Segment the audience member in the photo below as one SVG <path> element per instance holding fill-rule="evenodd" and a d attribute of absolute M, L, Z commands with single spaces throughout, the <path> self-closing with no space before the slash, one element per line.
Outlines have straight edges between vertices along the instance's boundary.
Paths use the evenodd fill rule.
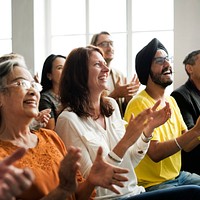
<path fill-rule="evenodd" d="M 146 85 L 146 88 L 137 95 L 128 104 L 125 114 L 125 120 L 129 120 L 133 114 L 136 116 L 142 111 L 151 106 L 157 101 L 161 100 L 160 108 L 164 107 L 166 100 L 170 105 L 172 115 L 164 124 L 154 129 L 152 139 L 147 154 L 135 169 L 138 178 L 139 184 L 145 187 L 147 191 L 166 188 L 171 188 L 183 185 L 200 185 L 200 177 L 196 174 L 192 174 L 186 171 L 180 171 L 181 167 L 181 151 L 182 149 L 187 152 L 195 148 L 200 142 L 200 120 L 198 120 L 195 126 L 188 131 L 177 104 L 173 97 L 165 95 L 165 91 L 166 87 L 172 84 L 172 68 L 170 64 L 167 50 L 158 39 L 154 38 L 141 50 L 136 54 L 136 71 L 141 84 Z"/>
<path fill-rule="evenodd" d="M 187 82 L 172 92 L 171 97 L 172 95 L 175 99 L 179 107 L 184 120 L 186 124 L 188 129 L 189 129 L 193 128 L 197 120 L 200 115 L 200 50 L 196 50 L 188 54 L 184 60 L 183 63 L 185 66 L 185 70 L 188 76 L 188 78 Z M 191 172 L 196 173 L 200 175 L 200 163 L 196 161 L 199 157 L 200 153 L 200 145 L 199 145 L 191 151 L 190 152 L 186 152 L 182 151 L 182 170 Z"/>
<path fill-rule="evenodd" d="M 97 194 L 97 199 L 132 199 L 136 200 L 151 199 L 189 199 L 188 196 L 194 195 L 185 192 L 185 187 L 177 189 L 176 188 L 168 190 L 156 191 L 146 193 L 143 187 L 137 185 L 137 178 L 135 174 L 134 169 L 144 156 L 148 148 L 152 130 L 156 127 L 165 122 L 170 116 L 171 113 L 168 102 L 165 107 L 157 111 L 155 109 L 159 106 L 160 100 L 151 108 L 145 110 L 135 118 L 132 116 L 127 127 L 126 132 L 116 101 L 113 99 L 102 95 L 107 86 L 107 81 L 109 73 L 109 68 L 106 64 L 101 51 L 98 47 L 90 46 L 85 48 L 78 48 L 71 51 L 66 60 L 60 82 L 60 92 L 61 100 L 64 110 L 58 117 L 55 129 L 64 142 L 66 146 L 70 145 L 79 146 L 82 151 L 82 157 L 80 160 L 81 165 L 80 169 L 85 178 L 88 176 L 91 166 L 95 159 L 95 155 L 99 146 L 104 147 L 104 159 L 111 164 L 122 167 L 126 166 L 129 170 L 128 176 L 130 180 L 125 183 L 125 188 L 118 188 L 121 194 L 117 195 L 101 187 L 96 188 Z M 200 187 L 195 186 L 198 191 Z"/>
<path fill-rule="evenodd" d="M 58 93 L 59 87 L 60 78 L 64 64 L 66 59 L 64 56 L 51 54 L 46 59 L 44 63 L 42 71 L 41 84 L 43 88 L 41 92 L 41 96 L 39 105 L 39 109 L 40 111 L 44 109 L 50 108 L 51 110 L 50 114 L 51 116 L 46 126 L 46 128 L 52 129 L 52 131 L 55 127 L 56 120 L 59 112 L 60 106 L 60 98 Z"/>
<path fill-rule="evenodd" d="M 50 114 L 49 114 L 51 110 L 49 109 L 45 109 L 40 112 L 39 112 L 37 117 L 33 119 L 30 125 L 30 128 L 34 130 L 36 130 L 42 127 L 45 127 L 47 124 L 50 118 Z M 23 56 L 17 53 L 8 53 L 10 54 L 5 54 L 0 57 L 0 63 L 4 62 L 11 59 L 18 60 L 21 62 L 23 62 L 24 65 L 26 65 L 25 60 Z"/>
<path fill-rule="evenodd" d="M 123 187 L 123 182 L 128 180 L 122 173 L 127 173 L 128 170 L 113 166 L 104 161 L 102 155 L 102 148 L 99 148 L 97 154 L 96 159 L 86 180 L 83 179 L 79 171 L 80 164 L 79 160 L 81 156 L 80 149 L 73 147 L 69 148 L 67 156 L 65 156 L 67 152 L 63 142 L 53 130 L 45 129 L 41 128 L 35 131 L 30 130 L 29 125 L 33 118 L 38 115 L 38 109 L 41 87 L 40 83 L 36 83 L 25 65 L 18 60 L 11 59 L 0 64 L 0 159 L 3 159 L 22 147 L 28 150 L 27 151 L 23 158 L 15 163 L 15 167 L 23 169 L 26 167 L 31 168 L 35 176 L 32 186 L 28 190 L 17 196 L 17 199 L 30 200 L 37 200 L 43 198 L 42 200 L 46 200 L 57 199 L 61 200 L 72 199 L 92 199 L 95 194 L 94 191 L 95 186 L 101 186 L 111 190 L 114 192 L 119 193 L 118 189 L 114 185 Z"/>
<path fill-rule="evenodd" d="M 139 88 L 140 84 L 138 78 L 134 75 L 130 83 L 127 83 L 127 82 L 126 78 L 122 72 L 113 67 L 111 67 L 111 61 L 113 60 L 114 56 L 114 48 L 113 41 L 111 35 L 107 32 L 102 32 L 97 34 L 96 34 L 92 37 L 91 44 L 92 45 L 100 47 L 103 51 L 104 55 L 104 58 L 107 63 L 107 65 L 110 69 L 110 73 L 108 79 L 108 85 L 107 92 L 108 90 L 108 95 L 116 100 L 118 104 L 120 109 L 121 115 L 123 118 L 126 107 L 127 104 L 130 100 L 137 92 Z"/>
<path fill-rule="evenodd" d="M 11 200 L 15 199 L 15 197 L 19 195 L 25 191 L 31 186 L 34 179 L 34 175 L 32 171 L 28 168 L 20 169 L 13 166 L 13 163 L 23 157 L 26 151 L 24 148 L 21 148 L 0 162 L 0 200 Z"/>

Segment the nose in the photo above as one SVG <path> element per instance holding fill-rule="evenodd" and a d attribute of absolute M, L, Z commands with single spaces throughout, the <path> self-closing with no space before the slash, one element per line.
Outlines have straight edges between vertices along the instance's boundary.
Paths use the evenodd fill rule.
<path fill-rule="evenodd" d="M 28 94 L 33 96 L 38 94 L 38 92 L 32 85 L 29 90 L 28 88 Z"/>
<path fill-rule="evenodd" d="M 103 71 L 105 72 L 109 72 L 110 70 L 110 68 L 106 65 L 108 64 L 103 64 Z"/>

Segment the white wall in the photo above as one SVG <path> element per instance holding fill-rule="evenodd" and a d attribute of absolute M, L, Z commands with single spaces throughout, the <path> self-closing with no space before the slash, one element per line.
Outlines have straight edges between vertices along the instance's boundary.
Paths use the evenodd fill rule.
<path fill-rule="evenodd" d="M 199 27 L 200 12 L 199 7 L 200 9 L 200 0 L 174 0 L 174 72 L 175 70 L 174 79 L 174 88 L 178 87 L 186 81 L 188 77 L 187 76 L 185 72 L 184 66 L 182 63 L 184 59 L 187 54 L 194 50 L 200 49 L 200 25 Z"/>

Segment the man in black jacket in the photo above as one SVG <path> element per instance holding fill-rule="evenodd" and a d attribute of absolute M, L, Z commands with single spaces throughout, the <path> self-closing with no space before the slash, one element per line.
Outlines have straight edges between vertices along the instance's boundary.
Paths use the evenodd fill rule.
<path fill-rule="evenodd" d="M 197 120 L 200 115 L 200 50 L 196 50 L 188 54 L 184 60 L 183 63 L 185 66 L 185 70 L 189 77 L 185 84 L 184 84 L 177 89 L 172 92 L 171 97 L 172 95 L 175 99 L 179 107 L 183 117 L 188 129 L 191 129 L 195 124 Z M 185 153 L 187 152 L 182 151 L 182 170 L 183 170 L 196 173 L 200 175 L 200 164 L 198 160 L 199 160 L 200 154 L 200 145 L 197 146 L 197 147 L 190 152 Z"/>

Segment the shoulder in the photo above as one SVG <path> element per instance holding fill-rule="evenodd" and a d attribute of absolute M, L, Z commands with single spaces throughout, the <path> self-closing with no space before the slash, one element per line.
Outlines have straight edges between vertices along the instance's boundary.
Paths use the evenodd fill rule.
<path fill-rule="evenodd" d="M 79 116 L 74 112 L 70 111 L 66 109 L 64 109 L 60 114 L 58 117 L 58 120 L 57 121 L 68 119 L 69 121 L 73 121 L 79 119 Z"/>
<path fill-rule="evenodd" d="M 63 156 L 64 154 L 65 156 L 66 150 L 65 146 L 63 142 L 56 132 L 52 130 L 43 128 L 41 128 L 38 130 L 32 132 L 37 135 L 40 143 L 40 145 L 45 145 L 45 147 L 48 142 L 48 145 L 52 145 L 53 148 L 58 148 L 60 152 L 62 152 Z"/>
<path fill-rule="evenodd" d="M 147 91 L 143 90 L 136 95 L 129 101 L 128 106 L 131 106 L 139 104 L 141 105 L 143 104 L 145 105 L 149 103 L 147 102 L 149 102 L 151 98 L 150 97 L 146 92 Z"/>
<path fill-rule="evenodd" d="M 56 132 L 50 129 L 42 128 L 38 129 L 40 130 L 32 131 L 40 138 L 44 138 L 45 140 L 49 138 L 54 139 L 59 139 L 58 134 L 57 136 Z"/>
<path fill-rule="evenodd" d="M 105 97 L 104 96 L 105 100 L 109 101 L 109 102 L 112 106 L 114 110 L 114 112 L 118 111 L 117 112 L 119 111 L 120 113 L 119 108 L 119 107 L 116 100 L 113 98 L 109 97 Z"/>
<path fill-rule="evenodd" d="M 176 89 L 171 93 L 171 96 L 175 98 L 177 102 L 178 99 L 179 100 L 183 101 L 185 99 L 190 99 L 191 93 L 191 89 L 186 86 L 186 84 L 183 85 Z"/>

